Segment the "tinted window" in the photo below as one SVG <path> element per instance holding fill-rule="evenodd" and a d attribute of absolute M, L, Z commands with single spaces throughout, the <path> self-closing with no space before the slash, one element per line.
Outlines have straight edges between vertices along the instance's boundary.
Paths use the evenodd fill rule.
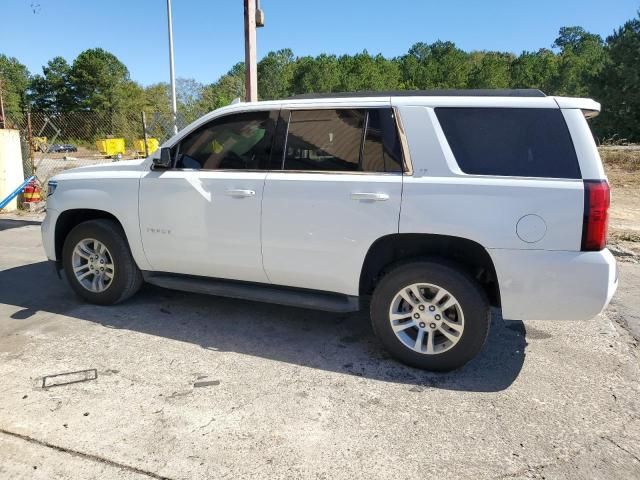
<path fill-rule="evenodd" d="M 273 123 L 270 117 L 270 112 L 249 112 L 227 116 L 215 120 L 191 133 L 181 141 L 177 149 L 177 156 L 176 167 L 181 168 L 214 170 L 219 169 L 264 169 L 268 162 L 271 146 Z"/>
<path fill-rule="evenodd" d="M 323 109 L 308 111 L 292 111 L 290 117 L 285 156 L 284 168 L 288 170 L 342 171 L 359 171 L 359 160 L 364 121 L 364 110 L 333 110 Z"/>
<path fill-rule="evenodd" d="M 491 108 L 436 108 L 437 116 L 458 164 L 462 171 L 469 174 L 561 178 L 581 178 L 579 165 L 567 126 L 560 109 Z"/>
<path fill-rule="evenodd" d="M 363 150 L 362 165 L 362 171 L 383 172 L 402 172 L 402 157 L 400 141 L 398 135 L 394 115 L 392 109 L 370 109 L 368 115 L 366 136 Z"/>
<path fill-rule="evenodd" d="M 396 172 L 401 171 L 401 151 L 392 109 L 340 109 L 336 110 L 320 109 L 321 110 L 291 111 L 288 131 L 284 166 L 286 170 Z M 363 144 L 365 125 L 367 131 Z"/>

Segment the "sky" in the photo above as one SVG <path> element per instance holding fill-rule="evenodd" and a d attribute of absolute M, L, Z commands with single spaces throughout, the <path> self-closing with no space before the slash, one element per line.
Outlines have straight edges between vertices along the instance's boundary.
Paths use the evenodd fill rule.
<path fill-rule="evenodd" d="M 273 49 L 291 48 L 295 55 L 350 54 L 364 51 L 389 57 L 402 55 L 416 42 L 452 41 L 465 50 L 535 51 L 542 47 L 550 48 L 561 26 L 577 25 L 605 37 L 639 12 L 640 0 L 538 0 L 534 2 L 498 0 L 471 1 L 455 0 L 440 1 L 424 0 L 260 0 L 265 14 L 265 27 L 257 30 L 258 59 Z M 55 56 L 64 56 L 70 63 L 84 49 L 100 47 L 113 53 L 129 68 L 132 79 L 144 85 L 169 80 L 166 0 L 0 0 L 0 53 L 18 58 L 33 73 L 41 73 L 41 66 Z M 172 0 L 176 76 L 195 79 L 203 83 L 212 83 L 244 57 L 243 0 Z"/>

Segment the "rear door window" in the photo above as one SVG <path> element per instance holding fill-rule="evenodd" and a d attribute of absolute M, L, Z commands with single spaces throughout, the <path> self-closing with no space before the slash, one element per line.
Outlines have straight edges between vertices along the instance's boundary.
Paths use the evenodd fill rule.
<path fill-rule="evenodd" d="M 385 172 L 402 172 L 402 152 L 393 110 L 385 108 L 379 109 L 371 109 L 368 113 L 366 135 L 363 149 L 362 160 L 362 167 L 363 171 Z"/>
<path fill-rule="evenodd" d="M 284 169 L 301 171 L 354 172 L 402 172 L 402 155 L 393 110 L 388 107 L 378 109 L 336 109 L 294 110 L 290 112 L 284 157 Z"/>
<path fill-rule="evenodd" d="M 363 110 L 347 109 L 336 110 L 326 109 L 317 110 L 292 111 L 289 122 L 284 166 L 285 170 L 338 171 L 355 171 L 359 170 L 360 149 L 365 115 Z"/>
<path fill-rule="evenodd" d="M 581 175 L 578 161 L 567 125 L 559 109 L 516 108 L 435 108 L 436 114 L 449 144 L 460 168 L 464 173 L 482 175 L 536 177 L 579 179 Z"/>

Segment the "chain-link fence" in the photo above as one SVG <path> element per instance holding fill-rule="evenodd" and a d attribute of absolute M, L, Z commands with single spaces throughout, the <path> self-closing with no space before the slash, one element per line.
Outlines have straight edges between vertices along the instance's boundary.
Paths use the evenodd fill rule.
<path fill-rule="evenodd" d="M 186 120 L 178 116 L 175 127 L 171 113 L 167 112 L 144 113 L 140 112 L 110 113 L 86 112 L 71 112 L 59 114 L 49 114 L 41 112 L 30 112 L 13 121 L 11 126 L 19 130 L 22 142 L 23 162 L 25 178 L 34 174 L 44 188 L 51 177 L 66 169 L 118 160 L 142 158 L 152 153 L 175 132 L 174 128 L 180 129 L 186 126 Z"/>

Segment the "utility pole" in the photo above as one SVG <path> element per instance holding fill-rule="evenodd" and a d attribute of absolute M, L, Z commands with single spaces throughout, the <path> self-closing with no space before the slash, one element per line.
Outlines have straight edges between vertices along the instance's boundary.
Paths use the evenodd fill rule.
<path fill-rule="evenodd" d="M 253 102 L 258 100 L 257 87 L 257 71 L 256 48 L 256 27 L 264 27 L 264 13 L 260 8 L 257 0 L 244 0 L 244 16 L 245 38 L 245 98 L 247 102 Z"/>
<path fill-rule="evenodd" d="M 177 134 L 178 130 L 177 125 L 177 112 L 176 89 L 175 80 L 174 57 L 173 38 L 171 4 L 171 0 L 167 0 L 168 35 L 169 43 L 169 52 L 170 74 L 171 100 L 171 106 L 173 126 L 173 133 Z"/>

